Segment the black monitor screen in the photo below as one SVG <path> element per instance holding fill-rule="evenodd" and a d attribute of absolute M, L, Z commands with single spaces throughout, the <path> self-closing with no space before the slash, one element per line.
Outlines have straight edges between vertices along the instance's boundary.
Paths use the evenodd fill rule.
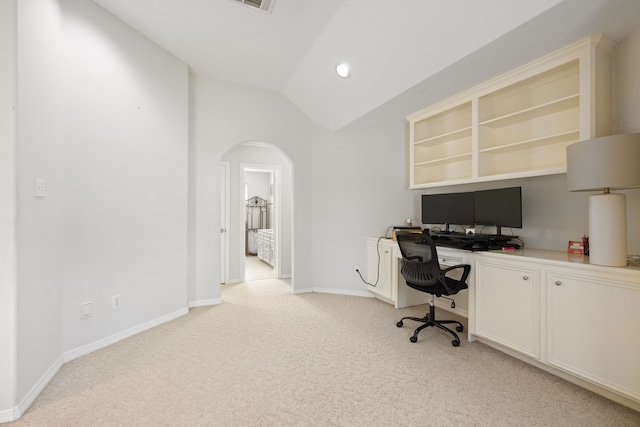
<path fill-rule="evenodd" d="M 474 216 L 474 192 L 467 192 L 465 193 L 458 193 L 436 194 L 422 195 L 422 224 L 453 224 L 470 225 L 475 223 Z"/>
<path fill-rule="evenodd" d="M 522 228 L 522 215 L 521 192 L 521 187 L 513 187 L 509 188 L 478 191 L 475 192 L 475 221 L 477 224 L 501 227 L 507 227 Z"/>

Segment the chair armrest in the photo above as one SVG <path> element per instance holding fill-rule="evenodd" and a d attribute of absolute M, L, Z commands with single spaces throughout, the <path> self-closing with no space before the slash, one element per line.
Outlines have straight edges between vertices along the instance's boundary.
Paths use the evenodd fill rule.
<path fill-rule="evenodd" d="M 460 265 L 455 265 L 441 270 L 443 275 L 447 276 L 446 275 L 448 272 L 459 269 L 463 269 L 462 275 L 458 282 L 458 283 L 455 289 L 449 289 L 444 282 L 443 284 L 448 291 L 452 293 L 456 293 L 459 289 L 461 285 L 466 283 L 467 278 L 470 273 L 471 266 L 468 264 L 458 264 Z"/>

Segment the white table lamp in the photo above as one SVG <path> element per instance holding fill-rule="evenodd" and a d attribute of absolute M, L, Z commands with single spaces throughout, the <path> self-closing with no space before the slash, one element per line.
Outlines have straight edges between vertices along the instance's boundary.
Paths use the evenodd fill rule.
<path fill-rule="evenodd" d="M 606 136 L 576 143 L 567 147 L 567 178 L 569 191 L 602 191 L 602 194 L 589 196 L 589 249 L 590 263 L 608 266 L 627 266 L 626 196 L 622 194 L 612 194 L 610 190 L 633 188 L 640 187 L 640 133 Z"/>

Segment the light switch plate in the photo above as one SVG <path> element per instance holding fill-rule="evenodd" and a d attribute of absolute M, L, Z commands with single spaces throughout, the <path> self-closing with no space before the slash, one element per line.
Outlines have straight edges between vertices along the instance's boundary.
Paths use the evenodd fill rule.
<path fill-rule="evenodd" d="M 81 319 L 87 318 L 91 316 L 91 307 L 92 303 L 90 301 L 88 302 L 81 303 Z"/>

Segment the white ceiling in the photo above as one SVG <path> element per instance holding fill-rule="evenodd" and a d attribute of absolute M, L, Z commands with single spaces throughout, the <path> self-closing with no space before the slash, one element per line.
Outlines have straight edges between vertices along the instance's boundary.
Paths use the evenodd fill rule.
<path fill-rule="evenodd" d="M 276 0 L 272 14 L 266 14 L 228 0 L 93 0 L 110 12 L 188 64 L 193 73 L 283 93 L 315 122 L 333 130 L 349 127 L 368 127 L 401 122 L 407 114 L 527 62 L 588 35 L 603 33 L 618 41 L 640 25 L 640 0 Z M 352 75 L 346 79 L 339 78 L 334 71 L 335 65 L 344 61 L 352 66 Z"/>

